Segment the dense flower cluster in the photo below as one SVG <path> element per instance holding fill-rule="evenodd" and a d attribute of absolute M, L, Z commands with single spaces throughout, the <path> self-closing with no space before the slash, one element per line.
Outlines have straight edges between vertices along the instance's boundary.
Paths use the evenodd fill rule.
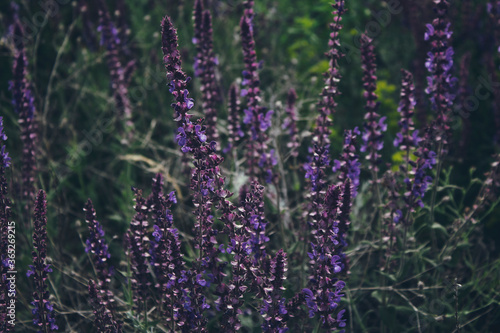
<path fill-rule="evenodd" d="M 397 125 L 400 127 L 400 132 L 396 134 L 396 137 L 393 142 L 395 147 L 399 147 L 401 150 L 406 152 L 406 160 L 409 160 L 409 154 L 410 150 L 416 148 L 419 142 L 418 130 L 415 131 L 413 119 L 416 102 L 414 94 L 413 75 L 409 72 L 405 70 L 402 70 L 402 87 L 400 95 L 400 101 L 398 109 L 401 117 Z"/>
<path fill-rule="evenodd" d="M 431 24 L 427 24 L 427 31 L 425 34 L 425 40 L 431 42 L 431 50 L 428 55 L 425 65 L 430 74 L 427 78 L 428 84 L 426 92 L 430 97 L 432 108 L 436 113 L 436 130 L 435 141 L 438 143 L 446 144 L 450 129 L 449 125 L 453 102 L 455 98 L 453 91 L 456 84 L 457 79 L 452 76 L 454 50 L 451 44 L 452 31 L 450 29 L 450 23 L 447 17 L 449 5 L 448 0 L 434 0 L 436 17 Z"/>
<path fill-rule="evenodd" d="M 243 78 L 242 85 L 241 96 L 246 97 L 243 122 L 249 129 L 249 136 L 247 140 L 246 150 L 247 154 L 247 171 L 250 177 L 262 180 L 267 183 L 271 183 L 274 177 L 273 168 L 277 163 L 274 152 L 268 148 L 269 140 L 267 132 L 271 125 L 271 122 L 274 111 L 261 106 L 260 85 L 260 81 L 258 71 L 259 66 L 256 55 L 253 24 L 252 20 L 253 16 L 253 1 L 247 1 L 245 4 L 245 13 L 241 19 L 240 24 L 240 33 L 244 59 L 245 69 L 242 73 Z"/>
<path fill-rule="evenodd" d="M 409 173 L 409 177 L 404 180 L 407 188 L 407 192 L 405 192 L 405 202 L 407 206 L 408 212 L 412 212 L 418 207 L 423 207 L 424 205 L 422 200 L 428 187 L 432 182 L 432 177 L 427 173 L 436 163 L 436 154 L 432 149 L 436 135 L 433 126 L 429 126 L 422 141 L 414 154 L 417 158 L 416 162 L 410 161 L 410 165 L 414 168 Z M 410 224 L 413 220 L 410 218 L 404 218 L 403 222 L 406 224 Z M 399 220 L 394 221 L 399 223 Z"/>
<path fill-rule="evenodd" d="M 288 93 L 287 98 L 287 103 L 285 111 L 287 115 L 283 122 L 282 129 L 288 131 L 289 139 L 287 146 L 290 150 L 290 155 L 294 157 L 298 157 L 299 139 L 297 124 L 297 111 L 295 105 L 297 98 L 297 94 L 295 89 L 291 88 Z"/>
<path fill-rule="evenodd" d="M 11 29 L 11 33 L 16 39 L 13 67 L 13 79 L 9 84 L 9 88 L 13 95 L 12 102 L 14 109 L 19 117 L 19 123 L 21 130 L 21 139 L 23 143 L 22 154 L 22 182 L 21 195 L 26 205 L 26 209 L 30 211 L 30 204 L 33 202 L 35 194 L 36 153 L 37 139 L 37 123 L 35 117 L 36 111 L 34 97 L 30 81 L 28 79 L 28 62 L 24 42 L 24 30 L 18 17 Z"/>
<path fill-rule="evenodd" d="M 191 115 L 187 113 L 194 105 L 187 89 L 188 79 L 182 70 L 180 57 L 178 49 L 176 32 L 169 18 L 165 17 L 162 22 L 162 47 L 170 90 L 177 102 L 172 105 L 174 109 L 174 120 L 178 122 L 178 143 L 184 153 L 191 153 L 194 168 L 191 175 L 190 187 L 193 192 L 194 215 L 196 216 L 195 231 L 195 246 L 199 251 L 199 257 L 193 268 L 185 273 L 185 277 L 181 279 L 185 285 L 183 296 L 189 303 L 189 318 L 186 322 L 193 328 L 204 328 L 207 320 L 202 314 L 210 306 L 206 305 L 204 294 L 212 282 L 218 282 L 221 278 L 221 270 L 219 266 L 217 240 L 216 241 L 217 230 L 213 228 L 214 216 L 212 212 L 213 207 L 222 213 L 221 220 L 226 224 L 231 218 L 234 208 L 226 199 L 233 194 L 224 189 L 225 179 L 221 174 L 219 165 L 224 161 L 216 152 L 217 145 L 213 140 L 209 145 L 206 141 L 205 128 L 199 121 L 195 125 L 190 121 Z M 186 302 L 183 306 L 186 310 Z"/>
<path fill-rule="evenodd" d="M 347 263 L 343 248 L 347 246 L 346 235 L 349 224 L 349 216 L 351 204 L 351 196 L 350 181 L 346 180 L 344 186 L 330 186 L 325 194 L 323 209 L 319 214 L 313 216 L 314 221 L 313 240 L 311 244 L 311 252 L 308 253 L 311 260 L 311 274 L 308 285 L 304 291 L 310 318 L 318 314 L 323 328 L 332 329 L 345 326 L 343 315 L 344 310 L 340 311 L 335 315 L 342 296 L 341 292 L 345 285 L 343 281 L 339 279 L 340 274 L 347 274 Z"/>
<path fill-rule="evenodd" d="M 237 316 L 242 313 L 240 308 L 243 303 L 243 296 L 249 288 L 255 292 L 262 298 L 268 285 L 266 270 L 264 267 L 268 260 L 265 249 L 265 244 L 269 239 L 264 232 L 267 223 L 264 219 L 263 208 L 263 187 L 254 180 L 249 190 L 240 192 L 240 201 L 239 214 L 228 213 L 226 218 L 230 224 L 226 225 L 227 230 L 230 240 L 228 246 L 220 245 L 219 250 L 223 253 L 231 254 L 232 278 L 228 285 L 222 283 L 217 286 L 216 293 L 219 297 L 215 302 L 217 310 L 223 313 L 222 318 L 222 328 L 224 332 L 231 332 L 240 328 L 241 324 Z"/>
<path fill-rule="evenodd" d="M 326 54 L 329 60 L 329 70 L 324 74 L 325 78 L 325 86 L 322 91 L 318 105 L 318 109 L 319 113 L 316 119 L 316 125 L 313 136 L 312 143 L 312 147 L 309 147 L 309 156 L 308 161 L 304 166 L 306 173 L 305 177 L 309 179 L 311 184 L 313 197 L 311 201 L 317 202 L 319 192 L 323 190 L 324 184 L 324 169 L 330 164 L 329 147 L 330 141 L 329 136 L 331 132 L 330 128 L 332 124 L 331 117 L 335 111 L 337 106 L 335 99 L 340 93 L 338 90 L 338 84 L 341 78 L 338 61 L 344 56 L 341 50 L 339 33 L 342 28 L 341 22 L 343 14 L 345 10 L 343 1 L 340 1 L 333 5 L 333 23 L 330 24 L 330 31 L 329 50 Z"/>
<path fill-rule="evenodd" d="M 16 302 L 16 297 L 9 293 L 9 283 L 7 279 L 7 272 L 15 270 L 14 264 L 12 256 L 13 254 L 12 250 L 9 251 L 9 229 L 15 227 L 15 222 L 11 220 L 11 203 L 8 195 L 7 180 L 5 176 L 6 170 L 10 165 L 10 158 L 5 150 L 4 141 L 8 139 L 4 132 L 3 123 L 3 117 L 0 117 L 0 143 L 1 147 L 0 154 L 0 332 L 10 332 L 13 328 L 12 323 L 7 316 L 8 314 L 8 306 Z"/>
<path fill-rule="evenodd" d="M 387 131 L 386 116 L 382 117 L 377 113 L 379 106 L 378 97 L 375 93 L 377 76 L 376 75 L 376 61 L 372 39 L 363 33 L 361 40 L 361 50 L 363 77 L 364 96 L 366 100 L 366 110 L 363 136 L 362 134 L 363 143 L 360 150 L 367 153 L 366 158 L 370 163 L 370 167 L 374 172 L 378 171 L 378 165 L 380 161 L 380 156 L 379 152 L 383 147 L 383 132 Z"/>
<path fill-rule="evenodd" d="M 90 254 L 97 277 L 97 287 L 102 299 L 103 305 L 107 307 L 109 303 L 114 302 L 113 295 L 110 289 L 110 285 L 113 269 L 109 264 L 108 260 L 110 257 L 109 249 L 104 236 L 105 234 L 100 222 L 96 220 L 96 214 L 92 202 L 89 198 L 84 208 L 85 213 L 85 218 L 90 234 L 86 241 L 85 252 Z"/>
<path fill-rule="evenodd" d="M 105 303 L 99 290 L 99 288 L 93 280 L 89 280 L 88 293 L 89 291 L 89 302 L 92 306 L 95 318 L 94 323 L 97 333 L 122 333 L 122 328 L 120 323 L 116 322 L 111 311 L 107 307 Z"/>
<path fill-rule="evenodd" d="M 34 250 L 32 251 L 33 265 L 30 265 L 27 274 L 28 277 L 33 276 L 34 289 L 32 305 L 33 323 L 39 332 L 44 332 L 44 333 L 57 331 L 58 327 L 55 321 L 54 314 L 54 309 L 49 299 L 49 293 L 47 286 L 48 273 L 52 272 L 50 265 L 46 263 L 47 251 L 47 234 L 46 227 L 47 223 L 46 210 L 46 195 L 44 191 L 40 190 L 37 196 L 34 214 L 33 237 L 33 242 Z"/>
<path fill-rule="evenodd" d="M 334 160 L 332 170 L 334 173 L 339 172 L 338 177 L 339 182 L 342 183 L 349 178 L 352 185 L 352 196 L 354 199 L 357 195 L 357 191 L 360 184 L 361 163 L 359 161 L 359 157 L 356 152 L 357 150 L 357 136 L 361 134 L 357 126 L 352 130 L 346 130 L 344 133 L 344 140 L 343 151 L 339 160 Z"/>
<path fill-rule="evenodd" d="M 222 151 L 226 154 L 230 154 L 229 153 L 240 141 L 244 137 L 244 133 L 241 127 L 240 122 L 240 101 L 238 97 L 238 88 L 236 84 L 232 84 L 229 90 L 228 99 L 228 146 Z"/>
<path fill-rule="evenodd" d="M 142 195 L 142 190 L 133 188 L 135 196 L 135 208 L 136 213 L 132 219 L 129 229 L 125 237 L 126 252 L 130 259 L 132 272 L 131 283 L 133 293 L 134 307 L 139 313 L 147 311 L 147 303 L 149 295 L 149 288 L 151 284 L 150 276 L 148 267 L 149 261 L 149 241 L 147 229 L 149 224 L 148 221 L 149 211 L 146 200 Z"/>
<path fill-rule="evenodd" d="M 216 82 L 215 71 L 218 61 L 213 50 L 213 44 L 212 17 L 209 10 L 203 11 L 202 0 L 197 0 L 195 4 L 194 23 L 195 21 L 195 35 L 194 40 L 198 50 L 198 54 L 195 60 L 195 74 L 201 78 L 202 85 L 201 89 L 202 95 L 202 109 L 205 116 L 206 133 L 208 142 L 217 141 L 219 136 L 217 128 L 217 106 L 220 99 L 218 95 L 218 88 Z"/>
<path fill-rule="evenodd" d="M 126 133 L 125 140 L 130 140 L 131 130 L 133 126 L 132 117 L 132 108 L 128 94 L 128 88 L 133 73 L 135 69 L 135 60 L 131 60 L 124 67 L 120 59 L 120 55 L 124 49 L 122 40 L 120 39 L 118 30 L 113 23 L 108 10 L 106 4 L 103 0 L 99 0 L 97 3 L 99 10 L 99 14 L 100 24 L 97 30 L 101 32 L 101 45 L 106 46 L 106 56 L 107 64 L 111 79 L 111 88 L 116 108 L 118 112 L 117 117 L 125 121 L 125 129 Z"/>
<path fill-rule="evenodd" d="M 264 323 L 262 324 L 263 332 L 274 332 L 283 333 L 288 331 L 287 325 L 284 319 L 288 313 L 283 295 L 284 288 L 283 283 L 286 278 L 287 266 L 287 259 L 286 254 L 281 248 L 272 260 L 271 260 L 269 273 L 270 275 L 269 281 L 270 286 L 266 289 L 261 312 L 264 318 Z"/>
<path fill-rule="evenodd" d="M 200 69 L 203 57 L 203 33 L 204 35 L 203 26 L 203 1 L 196 0 L 194 5 L 193 18 L 194 28 L 192 42 L 196 48 L 196 55 L 194 58 L 193 66 L 194 68 L 194 75 L 198 77 L 201 73 Z"/>

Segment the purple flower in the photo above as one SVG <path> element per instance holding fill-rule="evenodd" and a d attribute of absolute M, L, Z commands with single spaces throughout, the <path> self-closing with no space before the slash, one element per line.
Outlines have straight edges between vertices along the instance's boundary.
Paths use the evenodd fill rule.
<path fill-rule="evenodd" d="M 378 172 L 378 165 L 380 161 L 380 156 L 379 152 L 383 147 L 383 133 L 387 128 L 385 121 L 386 117 L 381 117 L 377 112 L 379 105 L 377 101 L 378 97 L 375 93 L 376 87 L 376 62 L 372 40 L 367 35 L 363 34 L 361 38 L 361 49 L 363 76 L 363 86 L 365 90 L 364 95 L 366 102 L 365 108 L 367 111 L 365 115 L 364 131 L 362 136 L 363 144 L 360 151 L 367 153 L 366 158 L 370 164 L 370 169 Z"/>
<path fill-rule="evenodd" d="M 25 209 L 30 210 L 28 202 L 32 202 L 35 198 L 35 179 L 36 167 L 37 145 L 37 124 L 35 116 L 35 105 L 34 96 L 32 92 L 32 85 L 28 78 L 28 61 L 23 41 L 24 39 L 24 29 L 18 17 L 10 29 L 13 35 L 18 36 L 18 42 L 15 43 L 15 47 L 13 66 L 13 79 L 8 86 L 12 94 L 12 103 L 16 112 L 19 116 L 19 123 L 21 130 L 21 140 L 23 145 L 22 152 L 22 176 L 21 197 L 26 203 Z"/>
<path fill-rule="evenodd" d="M 134 188 L 132 188 L 135 195 L 135 208 L 136 213 L 131 220 L 129 229 L 125 236 L 125 242 L 126 252 L 129 258 L 132 273 L 131 282 L 135 309 L 140 313 L 148 309 L 144 309 L 145 301 L 149 296 L 149 286 L 151 285 L 150 274 L 148 267 L 149 247 L 149 243 L 147 235 L 149 210 L 146 200 L 142 197 L 142 190 Z"/>
<path fill-rule="evenodd" d="M 33 258 L 33 265 L 31 265 L 27 275 L 29 277 L 33 276 L 35 288 L 33 292 L 33 302 L 30 303 L 34 306 L 32 310 L 34 324 L 40 331 L 49 332 L 56 331 L 58 328 L 55 322 L 53 309 L 49 301 L 49 294 L 46 281 L 48 277 L 48 273 L 52 271 L 46 262 L 47 250 L 47 234 L 46 227 L 47 223 L 46 212 L 46 196 L 44 191 L 40 190 L 37 196 L 34 215 L 34 222 L 33 241 L 34 251 L 32 252 Z"/>
<path fill-rule="evenodd" d="M 436 132 L 435 142 L 446 144 L 450 129 L 449 125 L 450 119 L 449 115 L 455 97 L 452 92 L 456 82 L 456 78 L 452 77 L 453 59 L 454 52 L 450 41 L 452 33 L 447 15 L 449 5 L 448 0 L 435 0 L 435 12 L 437 16 L 431 24 L 427 24 L 428 31 L 425 36 L 426 40 L 430 41 L 431 45 L 431 50 L 428 54 L 428 58 L 426 62 L 426 67 L 429 71 L 427 92 L 430 96 L 432 107 L 436 112 Z"/>
<path fill-rule="evenodd" d="M 238 98 L 238 89 L 236 84 L 232 84 L 230 88 L 228 100 L 228 140 L 229 144 L 224 151 L 225 154 L 229 154 L 229 152 L 240 140 L 244 135 L 240 123 L 240 117 L 239 113 L 240 107 L 240 101 Z"/>
<path fill-rule="evenodd" d="M 4 170 L 10 166 L 11 164 L 11 159 L 8 155 L 8 152 L 5 151 L 6 147 L 7 146 L 3 145 L 2 146 L 0 150 L 0 164 L 3 168 Z M 3 117 L 0 116 L 0 139 L 1 141 L 5 141 L 7 140 L 7 136 L 4 132 L 3 121 Z"/>
<path fill-rule="evenodd" d="M 104 0 L 98 0 L 97 3 L 100 24 L 97 30 L 101 32 L 101 45 L 106 45 L 106 60 L 111 80 L 111 90 L 119 118 L 125 121 L 123 130 L 125 130 L 124 140 L 129 141 L 131 138 L 133 125 L 132 118 L 132 108 L 128 93 L 128 89 L 132 75 L 136 66 L 135 60 L 131 60 L 124 66 L 122 61 L 119 55 L 127 53 L 126 45 L 121 41 L 115 25 L 111 20 L 110 13 Z"/>
<path fill-rule="evenodd" d="M 334 173 L 339 172 L 338 179 L 339 183 L 343 183 L 347 178 L 350 179 L 350 183 L 352 184 L 352 194 L 353 198 L 356 197 L 358 188 L 360 183 L 360 169 L 361 163 L 359 162 L 359 158 L 356 153 L 357 137 L 360 133 L 357 127 L 353 130 L 346 130 L 344 133 L 344 142 L 343 151 L 340 157 L 340 160 L 334 160 L 332 170 Z"/>
<path fill-rule="evenodd" d="M 245 68 L 242 73 L 243 78 L 242 85 L 246 88 L 241 91 L 246 100 L 246 108 L 244 111 L 245 115 L 243 121 L 247 126 L 250 138 L 247 142 L 246 152 L 247 162 L 247 174 L 253 179 L 257 178 L 269 182 L 273 180 L 273 166 L 270 160 L 266 160 L 264 167 L 258 167 L 260 156 L 267 155 L 268 153 L 269 138 L 266 132 L 271 125 L 271 119 L 273 114 L 273 110 L 268 110 L 260 105 L 261 99 L 259 86 L 260 82 L 258 71 L 259 65 L 257 61 L 252 23 L 253 15 L 253 1 L 249 1 L 245 3 L 246 8 L 240 22 L 240 32 Z"/>
<path fill-rule="evenodd" d="M 216 68 L 218 61 L 214 54 L 213 45 L 212 17 L 209 10 L 203 11 L 203 5 L 201 0 L 195 2 L 194 17 L 195 39 L 199 42 L 196 43 L 197 55 L 194 62 L 195 68 L 195 75 L 201 78 L 202 88 L 202 109 L 205 116 L 206 134 L 209 141 L 217 141 L 219 137 L 217 126 L 217 108 L 220 101 L 219 90 L 215 77 Z"/>
<path fill-rule="evenodd" d="M 94 324 L 97 332 L 113 332 L 120 333 L 122 332 L 121 323 L 117 322 L 114 318 L 112 311 L 109 309 L 107 307 L 101 296 L 101 294 L 96 284 L 93 280 L 89 280 L 88 293 L 89 291 L 89 302 L 92 306 L 95 318 L 94 319 Z"/>

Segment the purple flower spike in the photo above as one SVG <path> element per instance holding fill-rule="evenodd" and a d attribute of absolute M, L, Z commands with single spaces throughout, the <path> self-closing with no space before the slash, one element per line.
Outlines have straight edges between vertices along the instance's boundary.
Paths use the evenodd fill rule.
<path fill-rule="evenodd" d="M 14 331 L 14 327 L 7 316 L 9 312 L 7 306 L 15 305 L 16 301 L 16 294 L 9 292 L 9 285 L 8 280 L 3 277 L 7 277 L 7 271 L 16 271 L 15 261 L 8 257 L 9 251 L 9 230 L 16 226 L 15 222 L 11 220 L 11 202 L 8 196 L 7 180 L 5 176 L 6 170 L 10 165 L 10 158 L 5 150 L 4 142 L 7 138 L 4 132 L 3 123 L 3 117 L 0 117 L 0 146 L 2 146 L 0 156 L 0 332 L 5 332 Z"/>
<path fill-rule="evenodd" d="M 48 274 L 51 270 L 46 262 L 47 252 L 47 233 L 46 228 L 47 222 L 46 213 L 46 196 L 44 191 L 40 190 L 37 196 L 34 214 L 34 220 L 33 243 L 34 249 L 32 253 L 33 259 L 33 265 L 31 265 L 27 275 L 33 278 L 34 285 L 33 302 L 30 303 L 34 306 L 32 310 L 33 318 L 33 323 L 40 332 L 53 332 L 59 330 L 55 322 L 54 311 L 49 299 L 49 293 L 47 289 L 47 284 Z"/>
<path fill-rule="evenodd" d="M 305 174 L 305 178 L 309 179 L 310 189 L 308 207 L 305 208 L 308 219 L 308 223 L 314 225 L 314 219 L 310 217 L 316 215 L 322 210 L 322 196 L 326 182 L 325 178 L 325 169 L 330 163 L 330 156 L 329 147 L 330 141 L 329 137 L 331 133 L 330 128 L 332 124 L 331 117 L 335 112 L 337 105 L 335 99 L 340 93 L 338 89 L 338 83 L 341 78 L 338 61 L 344 56 L 341 49 L 339 33 L 342 28 L 341 21 L 345 10 L 344 5 L 344 1 L 338 1 L 333 6 L 333 23 L 330 24 L 330 31 L 329 50 L 326 55 L 329 61 L 329 67 L 326 73 L 324 73 L 325 83 L 317 105 L 319 113 L 316 119 L 316 126 L 314 130 L 312 141 L 312 147 L 309 147 L 309 154 L 307 163 L 304 164 Z"/>
<path fill-rule="evenodd" d="M 26 205 L 25 209 L 30 211 L 31 204 L 35 198 L 35 181 L 36 167 L 37 145 L 37 124 L 35 116 L 36 111 L 34 97 L 31 84 L 28 78 L 28 61 L 23 41 L 24 30 L 20 21 L 17 18 L 11 30 L 13 35 L 18 37 L 14 54 L 13 69 L 13 79 L 10 83 L 9 88 L 13 95 L 12 102 L 14 109 L 19 116 L 19 123 L 21 130 L 21 139 L 23 144 L 22 153 L 22 180 L 21 195 Z"/>
<path fill-rule="evenodd" d="M 89 295 L 89 301 L 93 309 L 94 315 L 95 316 L 94 323 L 96 329 L 98 333 L 105 333 L 112 332 L 121 333 L 122 331 L 121 324 L 115 320 L 113 314 L 107 307 L 101 296 L 99 288 L 93 280 L 89 280 L 89 285 L 88 289 Z"/>
<path fill-rule="evenodd" d="M 361 38 L 361 49 L 363 77 L 364 96 L 366 100 L 366 109 L 364 129 L 362 137 L 363 143 L 360 150 L 367 153 L 366 158 L 370 164 L 369 168 L 377 172 L 380 159 L 379 151 L 383 148 L 383 133 L 388 128 L 384 121 L 387 117 L 381 117 L 377 112 L 379 106 L 378 97 L 375 93 L 376 87 L 376 62 L 374 48 L 372 41 L 367 35 L 363 34 Z"/>
<path fill-rule="evenodd" d="M 239 116 L 240 108 L 240 101 L 238 97 L 238 89 L 236 84 L 232 84 L 229 91 L 228 104 L 228 146 L 224 149 L 224 153 L 227 154 L 237 145 L 244 136 L 240 123 L 240 114 Z"/>
<path fill-rule="evenodd" d="M 426 40 L 430 41 L 431 46 L 431 50 L 428 54 L 428 58 L 426 62 L 426 66 L 429 72 L 428 81 L 428 86 L 425 92 L 430 95 L 431 104 L 433 109 L 436 113 L 436 121 L 435 142 L 439 143 L 446 144 L 450 129 L 450 115 L 455 97 L 453 91 L 458 80 L 452 76 L 453 60 L 454 51 L 451 45 L 451 36 L 450 23 L 448 19 L 448 12 L 449 4 L 448 0 L 435 0 L 435 12 L 437 16 L 431 24 L 427 24 L 427 31 L 425 35 Z"/>
<path fill-rule="evenodd" d="M 129 229 L 125 236 L 125 242 L 126 252 L 130 261 L 132 274 L 131 281 L 131 285 L 133 293 L 134 307 L 139 313 L 146 311 L 145 302 L 149 296 L 149 286 L 151 285 L 150 274 L 148 267 L 149 250 L 149 239 L 147 235 L 148 224 L 148 218 L 149 214 L 146 200 L 142 197 L 142 190 L 133 188 L 135 196 L 135 208 L 136 213 L 132 219 Z"/>
<path fill-rule="evenodd" d="M 131 60 L 124 66 L 122 61 L 120 55 L 128 52 L 125 45 L 120 39 L 118 31 L 111 19 L 110 13 L 104 0 L 98 0 L 97 3 L 100 25 L 98 29 L 101 33 L 101 45 L 106 45 L 106 60 L 111 80 L 111 90 L 119 119 L 123 119 L 125 123 L 124 134 L 124 142 L 131 140 L 133 126 L 132 117 L 132 107 L 129 96 L 128 89 L 132 75 L 136 67 L 135 60 Z"/>
<path fill-rule="evenodd" d="M 270 266 L 270 286 L 266 290 L 261 311 L 264 318 L 264 322 L 262 325 L 263 332 L 284 332 L 288 331 L 285 318 L 288 312 L 285 303 L 285 299 L 282 294 L 285 289 L 282 284 L 286 278 L 287 266 L 287 259 L 286 254 L 281 248 L 276 255 L 271 261 Z"/>
<path fill-rule="evenodd" d="M 258 71 L 259 65 L 257 61 L 253 31 L 252 21 L 253 17 L 253 1 L 246 1 L 244 14 L 240 22 L 240 33 L 241 37 L 245 68 L 242 74 L 243 78 L 242 84 L 245 88 L 246 108 L 243 122 L 248 126 L 250 139 L 247 142 L 247 163 L 248 167 L 247 172 L 252 179 L 258 178 L 262 181 L 271 182 L 274 178 L 273 166 L 270 160 L 266 159 L 270 156 L 268 152 L 269 139 L 267 131 L 271 125 L 271 119 L 274 112 L 261 106 L 260 86 L 260 81 Z M 258 166 L 261 156 L 267 156 L 263 167 Z"/>
<path fill-rule="evenodd" d="M 212 17 L 209 10 L 203 11 L 203 5 L 201 0 L 197 0 L 195 4 L 194 15 L 194 27 L 197 55 L 194 62 L 195 70 L 195 75 L 201 78 L 202 85 L 201 89 L 202 93 L 202 109 L 205 115 L 206 134 L 209 141 L 218 141 L 219 136 L 217 126 L 217 108 L 220 101 L 219 90 L 217 85 L 215 71 L 216 73 L 217 61 L 213 49 Z"/>
<path fill-rule="evenodd" d="M 110 256 L 107 243 L 104 237 L 105 233 L 101 225 L 96 219 L 96 214 L 92 202 L 89 198 L 84 208 L 85 214 L 85 219 L 89 229 L 89 237 L 86 241 L 86 246 L 85 251 L 89 254 L 96 272 L 97 278 L 97 288 L 104 306 L 112 312 L 113 310 L 114 295 L 110 289 L 110 286 L 113 269 L 109 264 L 108 260 Z"/>
<path fill-rule="evenodd" d="M 340 157 L 340 160 L 335 160 L 332 170 L 335 173 L 339 172 L 338 177 L 339 183 L 343 183 L 346 179 L 350 179 L 350 183 L 352 184 L 352 195 L 354 199 L 357 195 L 357 190 L 360 184 L 360 169 L 361 163 L 359 162 L 359 158 L 357 154 L 357 137 L 360 133 L 357 127 L 353 130 L 346 130 L 344 133 L 344 142 L 343 151 Z"/>

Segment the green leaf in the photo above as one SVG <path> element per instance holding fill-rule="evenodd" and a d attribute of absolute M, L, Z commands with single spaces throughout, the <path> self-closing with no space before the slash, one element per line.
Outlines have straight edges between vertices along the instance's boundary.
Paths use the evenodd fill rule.
<path fill-rule="evenodd" d="M 445 227 L 438 223 L 433 223 L 431 227 L 431 229 L 442 232 L 446 237 L 448 234 L 448 233 Z"/>

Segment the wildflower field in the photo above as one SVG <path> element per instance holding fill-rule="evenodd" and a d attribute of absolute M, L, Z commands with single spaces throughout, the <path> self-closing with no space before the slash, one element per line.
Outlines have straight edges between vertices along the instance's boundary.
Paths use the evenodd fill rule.
<path fill-rule="evenodd" d="M 275 0 L 47 0 L 35 1 L 13 0 L 0 3 L 0 332 L 419 332 L 500 332 L 500 71 L 500 0 Z"/>

